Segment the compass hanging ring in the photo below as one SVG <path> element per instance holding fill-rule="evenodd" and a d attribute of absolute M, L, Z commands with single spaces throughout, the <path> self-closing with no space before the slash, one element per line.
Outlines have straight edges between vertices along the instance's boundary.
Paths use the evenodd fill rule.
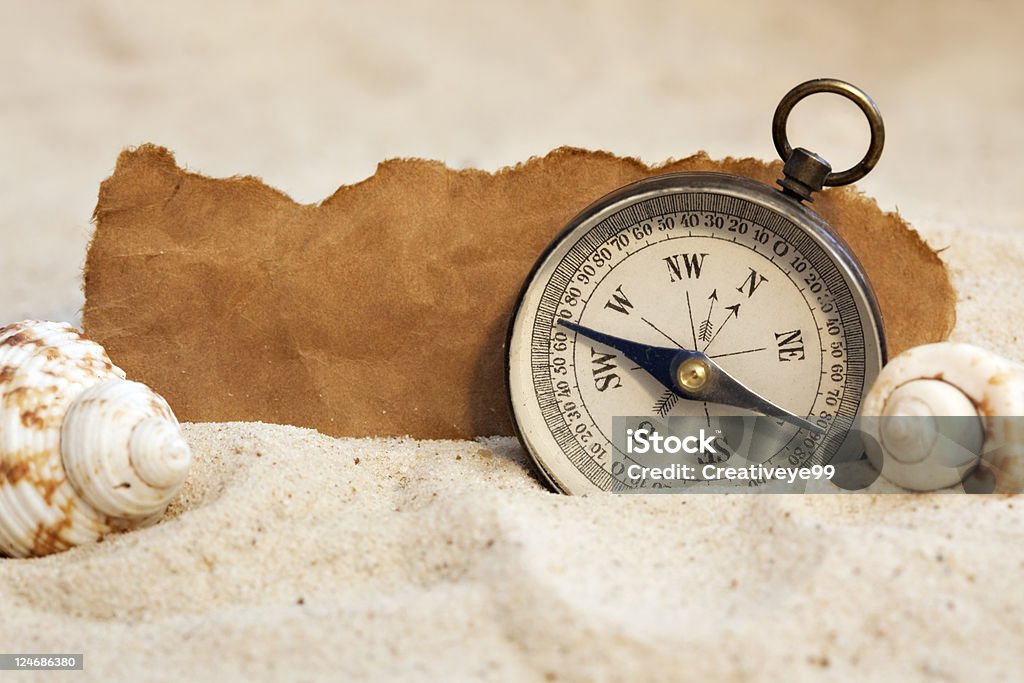
<path fill-rule="evenodd" d="M 773 141 L 780 156 L 786 163 L 786 177 L 796 181 L 793 187 L 789 187 L 785 180 L 780 182 L 784 189 L 804 199 L 809 199 L 811 192 L 819 190 L 824 186 L 836 186 L 850 184 L 860 179 L 873 169 L 881 156 L 885 137 L 883 121 L 877 105 L 863 90 L 849 83 L 831 78 L 821 78 L 807 81 L 796 86 L 785 95 L 778 105 L 773 117 L 772 128 Z M 840 95 L 854 102 L 864 114 L 868 121 L 870 132 L 870 141 L 867 151 L 861 160 L 851 168 L 838 172 L 833 172 L 829 164 L 817 155 L 802 148 L 793 148 L 789 143 L 786 127 L 789 116 L 796 104 L 808 96 L 819 93 L 831 93 Z"/>

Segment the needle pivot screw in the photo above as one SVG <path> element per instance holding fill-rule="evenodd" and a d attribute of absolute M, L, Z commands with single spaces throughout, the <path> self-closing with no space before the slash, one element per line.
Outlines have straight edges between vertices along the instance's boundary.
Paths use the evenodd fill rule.
<path fill-rule="evenodd" d="M 707 363 L 699 358 L 692 357 L 683 361 L 678 367 L 676 373 L 676 377 L 677 381 L 681 387 L 689 391 L 698 391 L 706 385 L 710 376 L 710 369 Z"/>

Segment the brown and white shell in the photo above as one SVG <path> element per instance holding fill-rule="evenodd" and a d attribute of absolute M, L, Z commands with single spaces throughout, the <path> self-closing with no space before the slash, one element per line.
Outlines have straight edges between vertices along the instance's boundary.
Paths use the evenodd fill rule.
<path fill-rule="evenodd" d="M 983 348 L 961 343 L 944 342 L 912 348 L 890 361 L 878 376 L 862 406 L 864 418 L 865 432 L 873 438 L 865 439 L 866 451 L 872 462 L 887 479 L 903 487 L 921 491 L 935 490 L 958 484 L 982 461 L 994 480 L 995 492 L 1024 492 L 1024 367 Z"/>
<path fill-rule="evenodd" d="M 191 452 L 167 403 L 144 385 L 126 380 L 124 372 L 112 364 L 103 348 L 64 323 L 26 321 L 0 328 L 0 554 L 15 557 L 42 556 L 98 540 L 107 534 L 155 524 L 185 481 L 191 461 Z"/>

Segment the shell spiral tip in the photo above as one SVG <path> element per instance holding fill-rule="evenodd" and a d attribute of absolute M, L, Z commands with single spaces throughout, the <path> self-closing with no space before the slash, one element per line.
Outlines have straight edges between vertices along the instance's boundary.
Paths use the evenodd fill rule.
<path fill-rule="evenodd" d="M 178 486 L 187 475 L 191 461 L 191 451 L 176 423 L 170 422 L 165 417 L 155 416 L 141 421 L 133 431 L 130 441 L 131 463 L 133 468 L 143 481 L 154 488 L 168 488 Z"/>

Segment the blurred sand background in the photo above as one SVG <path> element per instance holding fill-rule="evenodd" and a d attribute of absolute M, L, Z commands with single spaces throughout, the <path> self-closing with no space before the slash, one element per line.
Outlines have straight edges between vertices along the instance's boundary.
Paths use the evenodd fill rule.
<path fill-rule="evenodd" d="M 317 203 L 337 188 L 372 174 L 378 160 L 411 155 L 493 170 L 565 144 L 606 150 L 654 162 L 704 149 L 714 156 L 776 157 L 770 137 L 770 117 L 781 95 L 798 82 L 823 75 L 845 78 L 869 90 L 884 113 L 888 136 L 883 161 L 859 186 L 887 209 L 898 208 L 916 226 L 957 225 L 1003 230 L 1017 228 L 1024 135 L 1024 56 L 1020 44 L 1024 5 L 1014 2 L 701 3 L 661 2 L 218 2 L 135 3 L 88 0 L 79 3 L 2 1 L 0 29 L 0 271 L 6 274 L 0 300 L 0 319 L 77 317 L 82 301 L 78 282 L 98 187 L 123 147 L 149 141 L 170 147 L 182 164 L 209 175 L 256 174 L 302 203 Z M 790 130 L 795 142 L 819 151 L 839 166 L 854 162 L 864 150 L 866 129 L 854 105 L 823 95 L 798 106 Z"/>
<path fill-rule="evenodd" d="M 372 679 L 405 680 L 814 680 L 1020 680 L 1024 675 L 1024 599 L 1017 580 L 1024 568 L 1022 505 L 1012 499 L 939 496 L 568 498 L 549 493 L 534 480 L 515 441 L 445 442 L 335 440 L 295 428 L 254 425 L 197 425 L 186 428 L 196 453 L 195 471 L 167 521 L 156 527 L 40 561 L 0 561 L 0 652 L 86 652 L 85 680 Z M 1024 4 L 1011 2 L 709 3 L 659 2 L 588 3 L 92 2 L 0 2 L 0 322 L 33 317 L 79 321 L 80 277 L 97 190 L 123 147 L 151 141 L 174 149 L 180 164 L 210 175 L 256 174 L 301 202 L 316 203 L 342 184 L 362 180 L 385 157 L 416 156 L 493 170 L 568 143 L 656 161 L 705 149 L 712 155 L 774 157 L 769 119 L 782 93 L 806 78 L 837 75 L 867 88 L 886 116 L 887 144 L 880 165 L 858 187 L 909 220 L 947 259 L 961 296 L 957 337 L 1024 360 L 1018 330 L 1024 274 L 1020 159 L 1024 154 Z M 846 167 L 864 150 L 866 128 L 853 104 L 822 96 L 800 104 L 789 126 L 792 140 Z"/>

